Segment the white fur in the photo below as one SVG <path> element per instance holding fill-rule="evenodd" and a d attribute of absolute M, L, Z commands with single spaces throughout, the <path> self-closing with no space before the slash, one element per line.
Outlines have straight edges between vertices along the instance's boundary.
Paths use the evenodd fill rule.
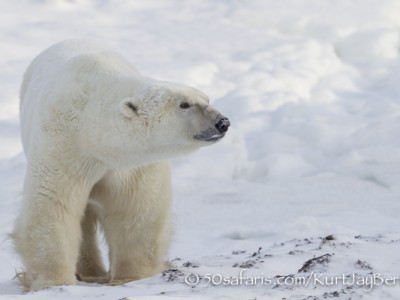
<path fill-rule="evenodd" d="M 28 160 L 23 197 L 23 206 L 12 233 L 16 250 L 22 258 L 25 272 L 20 274 L 20 279 L 28 289 L 35 290 L 54 285 L 75 284 L 75 273 L 83 280 L 116 284 L 153 275 L 165 268 L 164 258 L 168 248 L 170 232 L 170 169 L 167 159 L 190 152 L 211 143 L 197 140 L 194 136 L 215 127 L 216 120 L 220 114 L 208 104 L 207 96 L 194 89 L 180 84 L 158 81 L 141 76 L 125 59 L 92 43 L 75 40 L 69 40 L 54 45 L 38 56 L 27 69 L 21 88 L 21 123 L 23 147 Z M 97 245 L 96 230 L 99 222 L 103 230 L 109 247 L 110 267 L 108 273 L 104 268 Z M 191 103 L 191 109 L 182 109 L 179 105 L 183 102 Z"/>

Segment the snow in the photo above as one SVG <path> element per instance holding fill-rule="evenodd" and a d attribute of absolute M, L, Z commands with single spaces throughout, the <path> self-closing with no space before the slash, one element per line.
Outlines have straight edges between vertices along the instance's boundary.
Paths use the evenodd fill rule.
<path fill-rule="evenodd" d="M 43 0 L 17 0 L 0 2 L 0 56 L 0 181 L 1 209 L 0 216 L 0 299 L 152 299 L 181 297 L 195 299 L 400 299 L 400 278 L 394 285 L 376 280 L 372 290 L 358 284 L 290 284 L 290 275 L 295 277 L 320 275 L 329 279 L 345 276 L 362 278 L 400 276 L 400 235 L 399 226 L 400 204 L 400 2 L 395 0 L 281 0 L 226 1 L 198 0 L 189 1 Z M 80 283 L 76 286 L 55 287 L 34 293 L 24 294 L 13 275 L 21 266 L 7 237 L 19 208 L 26 162 L 21 150 L 18 115 L 18 95 L 22 74 L 33 57 L 53 43 L 66 38 L 86 38 L 102 43 L 121 53 L 146 76 L 193 85 L 209 95 L 212 103 L 231 120 L 231 128 L 222 141 L 191 156 L 174 161 L 173 176 L 175 233 L 169 255 L 176 268 L 161 275 L 116 287 Z M 277 275 L 289 277 L 286 285 L 206 285 L 207 274 L 215 279 L 239 277 L 242 268 L 245 276 L 277 279 Z M 202 276 L 197 285 L 184 283 L 195 275 Z M 323 256 L 311 261 L 304 272 L 299 272 L 308 260 Z"/>

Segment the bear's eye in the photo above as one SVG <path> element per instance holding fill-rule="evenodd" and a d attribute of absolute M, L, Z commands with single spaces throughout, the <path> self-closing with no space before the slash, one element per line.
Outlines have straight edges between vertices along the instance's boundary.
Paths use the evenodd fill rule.
<path fill-rule="evenodd" d="M 186 109 L 190 108 L 190 104 L 186 102 L 184 102 L 180 104 L 180 108 L 185 109 Z"/>
<path fill-rule="evenodd" d="M 137 112 L 137 108 L 130 102 L 126 103 L 126 106 L 130 109 L 135 112 Z"/>

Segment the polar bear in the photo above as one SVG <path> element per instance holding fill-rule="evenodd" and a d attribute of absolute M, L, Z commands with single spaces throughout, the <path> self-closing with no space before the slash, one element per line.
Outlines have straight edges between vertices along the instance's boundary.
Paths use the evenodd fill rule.
<path fill-rule="evenodd" d="M 16 251 L 22 258 L 24 269 L 18 277 L 28 290 L 37 290 L 50 286 L 75 284 L 76 278 L 88 281 L 118 284 L 150 276 L 166 268 L 165 258 L 171 234 L 170 221 L 171 191 L 169 159 L 192 152 L 200 147 L 210 145 L 223 138 L 230 124 L 228 119 L 210 105 L 207 96 L 195 89 L 185 85 L 151 79 L 140 75 L 130 63 L 117 54 L 93 43 L 77 40 L 67 40 L 54 45 L 35 58 L 25 73 L 20 93 L 21 103 L 21 131 L 23 146 L 27 159 L 27 167 L 23 193 L 23 203 L 12 234 Z M 110 270 L 105 270 L 99 251 L 96 238 L 96 230 L 99 223 L 103 230 L 109 249 Z"/>

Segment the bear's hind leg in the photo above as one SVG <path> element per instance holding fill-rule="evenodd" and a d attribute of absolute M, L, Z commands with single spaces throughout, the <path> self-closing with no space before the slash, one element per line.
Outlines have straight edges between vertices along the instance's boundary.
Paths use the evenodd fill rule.
<path fill-rule="evenodd" d="M 86 208 L 85 214 L 81 222 L 82 234 L 82 238 L 77 266 L 76 275 L 78 280 L 86 282 L 90 282 L 105 283 L 109 281 L 109 275 L 105 270 L 98 245 L 98 240 L 97 236 L 98 226 L 96 214 L 93 205 L 89 202 Z"/>

